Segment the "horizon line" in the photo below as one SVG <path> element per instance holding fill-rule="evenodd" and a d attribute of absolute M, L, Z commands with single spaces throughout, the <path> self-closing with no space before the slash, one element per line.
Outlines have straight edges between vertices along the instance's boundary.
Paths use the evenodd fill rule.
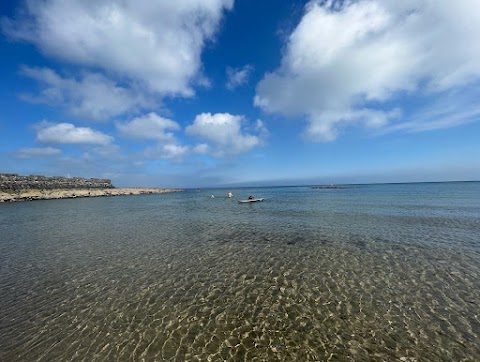
<path fill-rule="evenodd" d="M 480 180 L 449 180 L 447 181 L 422 181 L 400 182 L 382 182 L 360 183 L 323 183 L 313 184 L 315 183 L 288 185 L 238 185 L 224 186 L 226 185 L 218 186 L 190 187 L 185 187 L 182 189 L 212 189 L 219 188 L 223 189 L 234 188 L 255 188 L 284 187 L 300 187 L 323 186 L 361 186 L 384 185 L 416 184 L 444 183 L 467 183 L 480 182 Z"/>

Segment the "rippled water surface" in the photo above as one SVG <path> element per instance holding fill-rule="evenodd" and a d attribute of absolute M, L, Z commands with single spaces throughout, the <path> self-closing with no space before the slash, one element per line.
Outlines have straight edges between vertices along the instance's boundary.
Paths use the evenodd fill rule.
<path fill-rule="evenodd" d="M 445 183 L 440 184 L 377 185 L 331 190 L 315 190 L 305 187 L 242 189 L 231 190 L 237 198 L 253 194 L 266 198 L 265 202 L 247 205 L 224 197 L 229 190 L 193 190 L 182 193 L 101 198 L 40 201 L 0 205 L 0 361 L 385 361 L 480 361 L 480 183 Z"/>

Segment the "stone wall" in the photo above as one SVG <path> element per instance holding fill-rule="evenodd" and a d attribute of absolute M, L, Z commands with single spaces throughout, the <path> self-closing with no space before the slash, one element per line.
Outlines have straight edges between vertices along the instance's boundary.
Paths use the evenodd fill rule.
<path fill-rule="evenodd" d="M 113 188 L 111 180 L 107 179 L 102 179 L 92 178 L 88 179 L 79 177 L 64 178 L 66 177 L 49 177 L 38 175 L 22 176 L 15 174 L 0 174 L 0 191 L 15 191 L 29 189 L 75 189 L 96 188 L 94 189 L 103 188 Z"/>

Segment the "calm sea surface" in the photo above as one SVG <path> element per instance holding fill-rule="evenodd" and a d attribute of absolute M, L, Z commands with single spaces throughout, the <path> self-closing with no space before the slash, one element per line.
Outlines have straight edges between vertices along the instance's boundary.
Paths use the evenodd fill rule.
<path fill-rule="evenodd" d="M 370 361 L 480 361 L 480 183 L 438 183 L 358 186 L 350 189 L 316 190 L 305 187 L 193 190 L 181 193 L 0 204 L 0 361 Z M 241 204 L 224 196 L 231 190 L 236 198 L 246 198 L 250 193 L 267 199 L 261 204 Z"/>

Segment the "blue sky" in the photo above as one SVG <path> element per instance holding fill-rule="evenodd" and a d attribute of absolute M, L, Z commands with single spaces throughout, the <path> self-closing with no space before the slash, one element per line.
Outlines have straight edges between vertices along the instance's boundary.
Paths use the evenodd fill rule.
<path fill-rule="evenodd" d="M 0 172 L 110 178 L 116 186 L 200 187 L 213 186 L 480 180 L 480 28 L 480 11 L 477 1 L 389 0 L 327 1 L 230 0 L 84 1 L 39 0 L 1 2 L 0 11 Z"/>

